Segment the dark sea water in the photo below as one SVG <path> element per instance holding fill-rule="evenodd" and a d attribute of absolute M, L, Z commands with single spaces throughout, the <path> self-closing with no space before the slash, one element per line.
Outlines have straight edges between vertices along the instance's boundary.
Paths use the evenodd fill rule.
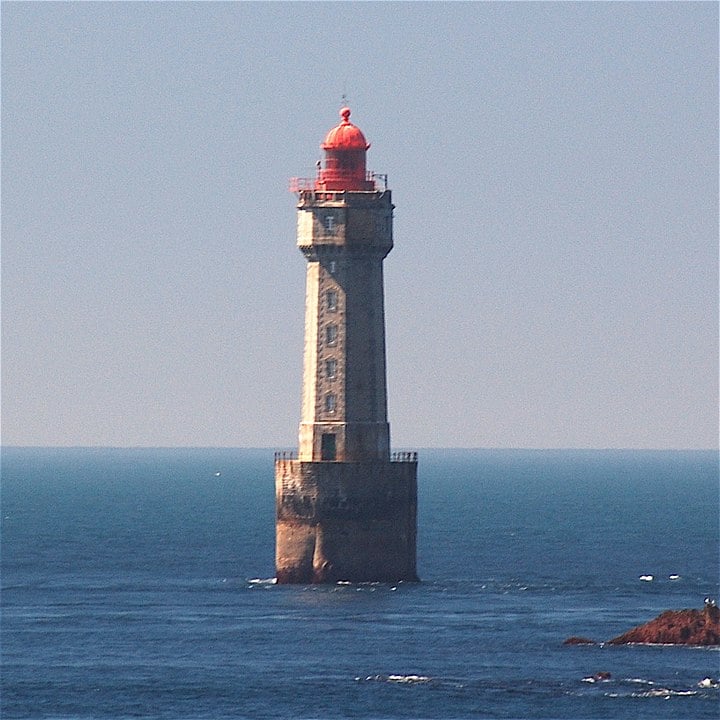
<path fill-rule="evenodd" d="M 476 451 L 424 451 L 419 465 L 419 584 L 279 587 L 274 584 L 274 500 L 272 450 L 216 450 L 8 449 L 2 452 L 2 718 L 123 719 L 342 718 L 718 718 L 720 689 L 697 686 L 705 677 L 718 681 L 720 651 L 704 648 L 633 646 L 562 646 L 568 635 L 584 635 L 603 642 L 667 609 L 698 608 L 718 591 L 718 461 L 714 452 Z M 582 681 L 601 670 L 612 673 L 608 682 Z"/>

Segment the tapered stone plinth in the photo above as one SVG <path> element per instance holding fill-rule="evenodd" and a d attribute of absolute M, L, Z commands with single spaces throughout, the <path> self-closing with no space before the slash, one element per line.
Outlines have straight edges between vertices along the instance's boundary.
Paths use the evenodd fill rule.
<path fill-rule="evenodd" d="M 279 583 L 317 583 L 346 581 L 355 582 L 378 581 L 383 582 L 416 581 L 416 481 L 417 463 L 415 459 L 395 462 L 305 462 L 298 460 L 277 459 L 276 464 L 276 507 L 277 513 L 276 574 Z"/>

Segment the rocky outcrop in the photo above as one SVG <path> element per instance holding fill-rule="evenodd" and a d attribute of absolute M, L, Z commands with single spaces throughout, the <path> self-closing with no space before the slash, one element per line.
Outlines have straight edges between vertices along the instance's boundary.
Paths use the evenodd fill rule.
<path fill-rule="evenodd" d="M 705 607 L 701 610 L 688 609 L 664 612 L 656 618 L 621 635 L 610 640 L 607 644 L 618 645 L 637 643 L 706 646 L 715 646 L 720 645 L 720 610 L 713 601 L 706 600 Z"/>
<path fill-rule="evenodd" d="M 720 646 L 720 610 L 714 601 L 707 598 L 703 610 L 688 609 L 664 612 L 653 620 L 610 640 L 607 644 L 615 645 L 632 644 L 660 644 L 706 646 Z M 595 645 L 596 641 L 580 636 L 571 636 L 564 641 L 563 645 Z"/>
<path fill-rule="evenodd" d="M 571 636 L 564 641 L 563 645 L 592 645 L 596 644 L 594 640 L 583 637 L 575 636 Z"/>

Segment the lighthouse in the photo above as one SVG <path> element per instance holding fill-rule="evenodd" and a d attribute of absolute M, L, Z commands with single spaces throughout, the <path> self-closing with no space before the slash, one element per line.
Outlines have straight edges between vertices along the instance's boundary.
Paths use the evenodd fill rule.
<path fill-rule="evenodd" d="M 340 110 L 341 123 L 329 131 L 321 146 L 325 154 L 314 178 L 293 178 L 291 188 L 297 195 L 297 244 L 307 261 L 302 403 L 297 452 L 275 454 L 276 510 L 276 574 L 278 583 L 312 583 L 416 580 L 417 453 L 391 453 L 387 404 L 383 261 L 392 248 L 393 205 L 386 177 L 366 171 L 367 142 L 361 130 L 350 121 L 350 108 Z"/>

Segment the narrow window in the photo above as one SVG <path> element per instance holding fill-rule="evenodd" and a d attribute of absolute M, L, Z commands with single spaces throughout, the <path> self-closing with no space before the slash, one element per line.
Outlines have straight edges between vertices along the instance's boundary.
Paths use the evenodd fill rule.
<path fill-rule="evenodd" d="M 324 216 L 324 222 L 325 230 L 330 233 L 334 232 L 335 226 L 335 216 L 331 214 Z"/>
<path fill-rule="evenodd" d="M 336 458 L 336 434 L 324 433 L 321 436 L 321 460 L 328 461 L 334 461 Z"/>
<path fill-rule="evenodd" d="M 330 413 L 334 413 L 336 409 L 336 396 L 333 394 L 328 394 L 325 398 L 325 408 L 326 412 Z"/>
<path fill-rule="evenodd" d="M 326 306 L 327 310 L 332 311 L 337 310 L 338 299 L 338 295 L 337 291 L 333 290 L 328 290 L 326 293 Z"/>
<path fill-rule="evenodd" d="M 337 341 L 337 325 L 327 325 L 326 328 L 326 341 L 328 345 L 335 345 Z"/>
<path fill-rule="evenodd" d="M 335 379 L 337 372 L 337 361 L 334 359 L 328 359 L 325 363 L 325 374 L 327 379 Z"/>
<path fill-rule="evenodd" d="M 329 272 L 331 273 L 335 273 L 336 269 L 336 261 L 332 260 L 334 261 L 330 261 L 329 266 Z"/>

